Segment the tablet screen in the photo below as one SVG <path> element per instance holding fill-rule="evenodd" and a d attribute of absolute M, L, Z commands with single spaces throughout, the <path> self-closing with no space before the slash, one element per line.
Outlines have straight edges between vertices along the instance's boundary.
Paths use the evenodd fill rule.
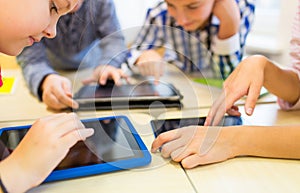
<path fill-rule="evenodd" d="M 57 167 L 55 171 L 66 169 L 105 163 L 139 158 L 143 158 L 146 147 L 141 147 L 142 142 L 137 140 L 137 136 L 136 132 L 132 130 L 132 127 L 124 117 L 120 116 L 121 117 L 112 117 L 101 119 L 91 119 L 82 121 L 87 128 L 94 128 L 94 135 L 88 138 L 83 142 L 79 142 L 72 147 L 67 155 Z M 13 151 L 24 136 L 30 126 L 28 128 L 4 130 L 1 135 L 1 142 L 6 145 L 7 148 L 10 152 Z"/>
<path fill-rule="evenodd" d="M 91 85 L 82 87 L 74 96 L 74 100 L 81 102 L 89 101 L 91 98 L 95 101 L 105 101 L 130 99 L 131 100 L 145 100 L 162 99 L 177 100 L 181 98 L 181 96 L 177 90 L 175 89 L 173 85 L 164 83 L 154 84 L 150 82 L 145 82 L 135 85 L 127 85 L 127 84 L 119 86 L 115 86 L 114 84 L 109 84 L 105 86 L 97 85 Z"/>
<path fill-rule="evenodd" d="M 157 136 L 161 133 L 171 130 L 187 126 L 194 125 L 204 125 L 205 119 L 205 117 L 200 117 L 196 118 L 190 118 L 174 119 L 156 120 L 152 120 L 151 123 L 154 133 L 155 136 Z M 241 117 L 229 116 L 225 116 L 225 117 L 221 123 L 222 127 L 223 126 L 242 125 L 242 121 Z"/>

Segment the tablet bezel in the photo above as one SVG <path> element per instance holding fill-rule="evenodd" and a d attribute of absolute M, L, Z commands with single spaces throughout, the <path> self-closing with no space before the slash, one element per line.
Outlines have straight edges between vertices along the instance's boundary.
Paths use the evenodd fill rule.
<path fill-rule="evenodd" d="M 125 121 L 132 135 L 136 142 L 139 147 L 139 150 L 134 149 L 133 151 L 141 151 L 142 157 L 137 157 L 122 159 L 115 161 L 100 163 L 87 166 L 83 166 L 65 169 L 54 170 L 45 180 L 44 182 L 48 182 L 62 180 L 75 178 L 93 175 L 110 172 L 138 167 L 148 165 L 151 161 L 151 156 L 146 146 L 129 120 L 126 116 L 111 116 L 107 117 L 95 118 L 81 120 L 82 122 L 97 121 L 105 120 L 110 119 L 117 119 L 121 118 Z M 3 131 L 16 130 L 29 129 L 32 125 L 27 125 L 23 126 L 19 126 L 2 128 L 0 131 L 0 137 Z"/>
<path fill-rule="evenodd" d="M 74 94 L 74 100 L 80 104 L 84 103 L 97 102 L 113 102 L 134 101 L 178 101 L 182 99 L 183 97 L 177 89 L 172 84 L 168 83 L 161 83 L 159 84 L 163 84 L 167 86 L 176 95 L 166 96 L 118 96 L 98 98 L 94 97 L 86 98 L 82 98 L 82 93 L 84 93 L 88 91 L 89 90 L 93 90 L 95 91 L 101 85 L 86 85 L 80 88 L 78 92 Z M 120 86 L 131 88 L 134 86 L 142 86 L 140 85 L 127 85 L 125 84 Z M 148 85 L 155 85 L 154 83 L 148 82 L 147 86 Z M 105 86 L 102 87 L 105 88 Z"/>
<path fill-rule="evenodd" d="M 159 119 L 151 120 L 150 123 L 155 137 L 156 137 L 160 134 L 167 131 L 164 131 L 160 132 L 157 136 L 158 131 L 162 128 L 159 128 L 157 127 L 158 121 L 163 122 L 164 125 L 166 121 L 185 121 L 193 119 L 193 120 L 199 120 L 201 119 L 201 123 L 202 123 L 204 124 L 206 117 L 186 117 L 184 118 L 177 118 L 163 119 Z M 224 115 L 225 119 L 229 119 L 233 120 L 233 119 L 235 120 L 237 124 L 228 125 L 224 125 L 224 126 L 228 126 L 241 125 L 243 124 L 241 117 L 237 116 L 225 116 Z M 197 124 L 189 124 L 191 125 L 195 125 L 204 126 L 201 124 L 199 124 L 200 121 L 197 122 L 199 123 Z M 182 127 L 188 126 L 190 125 L 180 125 L 180 129 Z M 169 129 L 171 130 L 166 130 L 168 131 L 173 130 L 173 129 Z M 177 128 L 173 128 L 175 129 Z"/>

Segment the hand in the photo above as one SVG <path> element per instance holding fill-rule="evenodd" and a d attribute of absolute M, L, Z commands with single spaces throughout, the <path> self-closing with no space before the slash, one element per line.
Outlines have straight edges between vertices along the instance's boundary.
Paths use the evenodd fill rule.
<path fill-rule="evenodd" d="M 70 80 L 66 78 L 56 74 L 49 74 L 45 79 L 41 86 L 42 90 L 42 101 L 50 107 L 56 110 L 60 110 L 69 107 L 76 109 L 79 107 L 78 103 L 74 100 L 72 98 L 71 84 Z"/>
<path fill-rule="evenodd" d="M 225 81 L 223 85 L 223 90 L 221 96 L 217 98 L 214 102 L 210 110 L 206 119 L 205 126 L 212 125 L 217 125 L 223 117 L 226 112 L 231 115 L 240 116 L 240 114 L 237 107 L 234 107 L 234 103 L 241 98 L 246 95 L 247 95 L 245 106 L 245 111 L 247 115 L 252 115 L 262 87 L 264 83 L 265 76 L 264 74 L 266 63 L 266 58 L 259 56 L 252 56 L 242 61 L 237 67 Z"/>
<path fill-rule="evenodd" d="M 82 81 L 84 85 L 85 84 L 89 84 L 95 82 L 99 83 L 101 85 L 105 85 L 108 79 L 111 78 L 113 79 L 116 85 L 121 85 L 120 79 L 123 78 L 127 80 L 128 82 L 128 77 L 124 72 L 123 70 L 110 65 L 99 65 L 94 71 L 92 76 Z"/>
<path fill-rule="evenodd" d="M 233 149 L 234 145 L 233 144 L 235 140 L 233 138 L 235 135 L 233 131 L 228 131 L 230 127 L 212 127 L 192 126 L 191 126 L 173 130 L 161 134 L 156 138 L 152 144 L 151 152 L 155 153 L 161 146 L 161 152 L 162 156 L 166 158 L 170 157 L 176 162 L 180 162 L 184 168 L 192 168 L 200 165 L 219 162 L 235 157 L 237 151 Z"/>
<path fill-rule="evenodd" d="M 220 22 L 220 26 L 218 34 L 218 38 L 223 39 L 229 38 L 230 37 L 237 33 L 238 33 L 240 24 L 240 13 L 239 8 L 235 0 L 215 0 L 214 6 L 213 9 L 213 14 L 218 18 Z"/>
<path fill-rule="evenodd" d="M 155 80 L 155 82 L 158 82 L 160 77 L 163 75 L 164 71 L 164 63 L 161 56 L 154 50 L 147 50 L 142 53 L 135 64 L 138 68 L 140 73 L 144 76 L 154 76 Z"/>
<path fill-rule="evenodd" d="M 36 121 L 28 131 L 28 132 L 12 154 L 0 163 L 1 178 L 2 178 L 4 184 L 9 192 L 24 192 L 31 188 L 40 184 L 63 159 L 68 153 L 70 148 L 79 141 L 84 140 L 89 136 L 93 135 L 94 131 L 93 129 L 86 129 L 74 112 L 69 114 L 63 113 L 61 114 L 57 114 L 42 118 Z M 18 181 L 18 185 L 14 184 Z"/>

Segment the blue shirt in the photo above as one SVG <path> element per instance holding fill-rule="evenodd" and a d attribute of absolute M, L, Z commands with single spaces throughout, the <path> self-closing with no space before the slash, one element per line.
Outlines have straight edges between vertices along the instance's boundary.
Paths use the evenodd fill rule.
<path fill-rule="evenodd" d="M 137 37 L 136 41 L 131 48 L 131 56 L 130 63 L 133 63 L 142 50 L 153 49 L 161 47 L 165 48 L 164 60 L 175 63 L 185 72 L 204 71 L 211 71 L 214 77 L 225 78 L 232 72 L 237 64 L 241 61 L 243 54 L 243 49 L 245 45 L 245 41 L 254 18 L 254 3 L 250 0 L 236 0 L 237 3 L 240 10 L 241 21 L 238 34 L 226 40 L 218 40 L 217 35 L 219 27 L 219 21 L 213 14 L 204 28 L 191 32 L 185 31 L 181 26 L 177 25 L 175 19 L 170 16 L 167 10 L 167 6 L 165 2 L 161 2 L 156 6 L 148 10 L 145 22 Z M 230 45 L 233 42 L 238 45 Z M 224 44 L 226 48 L 224 51 Z"/>

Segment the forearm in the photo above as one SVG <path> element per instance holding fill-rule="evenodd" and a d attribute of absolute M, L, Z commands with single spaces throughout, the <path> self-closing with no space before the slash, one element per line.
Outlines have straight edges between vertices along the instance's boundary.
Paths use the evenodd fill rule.
<path fill-rule="evenodd" d="M 239 22 L 240 21 L 233 22 L 235 21 L 228 19 L 224 19 L 226 20 L 223 20 L 220 24 L 218 35 L 218 38 L 221 39 L 226 39 L 236 34 L 237 33 L 238 33 L 239 26 L 235 24 L 237 23 L 235 22 Z"/>
<path fill-rule="evenodd" d="M 226 129 L 234 128 L 235 136 L 235 142 L 234 146 L 236 147 L 235 151 L 235 155 L 238 156 L 244 155 L 264 157 L 279 158 L 300 159 L 300 131 L 299 133 L 300 126 L 246 126 L 240 126 L 235 128 L 233 127 L 229 127 Z"/>
<path fill-rule="evenodd" d="M 291 70 L 286 69 L 282 69 L 268 60 L 266 60 L 266 64 L 264 71 L 264 87 L 270 91 L 272 93 L 278 97 L 292 104 L 294 104 L 299 100 L 300 90 L 300 82 L 297 74 Z"/>
<path fill-rule="evenodd" d="M 218 38 L 221 39 L 225 39 L 230 37 L 237 33 L 238 33 L 240 24 L 239 8 L 234 0 L 221 0 L 223 1 L 219 1 L 218 6 L 217 4 L 220 13 L 218 13 L 217 17 L 218 17 L 220 21 L 220 25 L 218 34 Z"/>
<path fill-rule="evenodd" d="M 20 166 L 21 164 L 10 156 L 0 162 L 0 173 L 2 182 L 6 189 L 9 193 L 14 193 L 25 192 L 29 189 L 33 187 L 33 185 L 30 185 L 30 182 L 31 178 L 30 174 L 24 175 L 22 174 L 24 174 L 21 170 Z M 17 181 L 18 185 L 16 186 L 15 184 Z"/>

